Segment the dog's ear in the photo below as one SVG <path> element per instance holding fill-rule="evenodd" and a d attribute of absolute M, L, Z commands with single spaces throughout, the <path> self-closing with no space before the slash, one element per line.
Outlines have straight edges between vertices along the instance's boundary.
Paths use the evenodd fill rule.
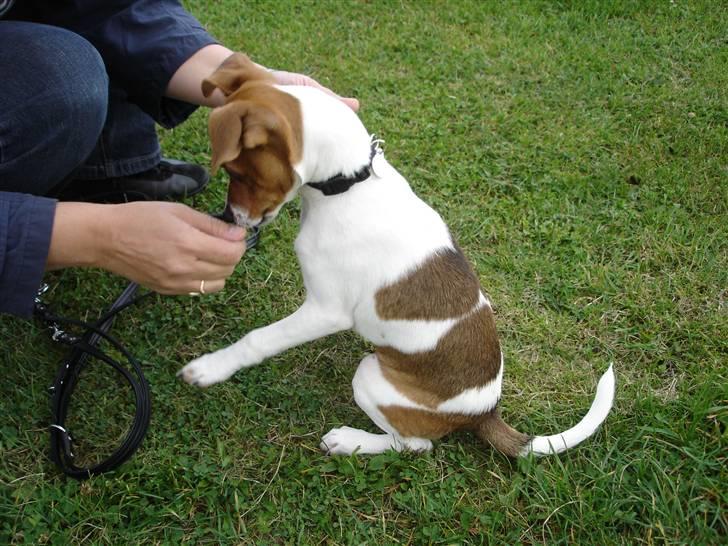
<path fill-rule="evenodd" d="M 274 111 L 253 101 L 234 101 L 224 106 L 214 109 L 210 114 L 208 126 L 212 149 L 211 171 L 214 175 L 221 165 L 238 157 L 243 149 L 252 149 L 267 144 L 272 133 L 284 131 L 281 120 Z"/>
<path fill-rule="evenodd" d="M 232 53 L 217 69 L 212 75 L 202 81 L 202 92 L 205 97 L 209 97 L 212 92 L 216 89 L 220 89 L 225 96 L 229 96 L 242 86 L 246 82 L 255 80 L 262 81 L 274 82 L 273 76 L 267 71 L 250 60 L 247 55 L 240 53 Z"/>

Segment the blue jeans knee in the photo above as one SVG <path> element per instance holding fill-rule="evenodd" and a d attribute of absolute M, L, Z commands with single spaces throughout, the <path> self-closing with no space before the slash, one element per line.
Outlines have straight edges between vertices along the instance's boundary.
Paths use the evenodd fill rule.
<path fill-rule="evenodd" d="M 102 59 L 94 47 L 81 36 L 61 28 L 19 21 L 0 21 L 0 74 L 13 76 L 0 78 L 0 191 L 14 191 L 43 195 L 73 172 L 89 155 L 95 147 L 105 122 L 107 112 L 109 82 Z"/>

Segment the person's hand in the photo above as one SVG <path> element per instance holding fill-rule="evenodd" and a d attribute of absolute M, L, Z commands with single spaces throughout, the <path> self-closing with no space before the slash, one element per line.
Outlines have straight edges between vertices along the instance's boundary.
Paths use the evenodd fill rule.
<path fill-rule="evenodd" d="M 135 202 L 116 205 L 103 205 L 84 203 L 58 203 L 47 264 L 48 269 L 82 265 L 99 267 L 120 275 L 162 294 L 183 294 L 199 292 L 203 279 L 205 294 L 221 290 L 245 251 L 245 229 L 228 224 L 178 203 L 154 202 Z"/>
<path fill-rule="evenodd" d="M 272 70 L 271 73 L 274 77 L 277 83 L 281 85 L 291 85 L 310 86 L 321 90 L 339 99 L 357 113 L 360 105 L 358 100 L 354 98 L 342 97 L 319 83 L 311 77 L 301 74 L 278 70 Z"/>

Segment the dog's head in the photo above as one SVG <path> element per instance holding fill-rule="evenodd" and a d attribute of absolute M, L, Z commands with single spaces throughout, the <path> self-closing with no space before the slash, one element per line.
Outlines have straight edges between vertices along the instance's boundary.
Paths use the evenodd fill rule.
<path fill-rule="evenodd" d="M 224 105 L 212 111 L 209 118 L 209 132 L 212 149 L 212 170 L 213 174 L 222 166 L 230 177 L 226 215 L 234 218 L 235 223 L 245 226 L 254 226 L 271 221 L 278 213 L 282 205 L 294 196 L 300 181 L 293 167 L 302 157 L 302 117 L 299 102 L 296 98 L 276 88 L 271 75 L 242 54 L 234 54 L 219 67 L 216 72 L 202 82 L 202 92 L 206 97 L 219 88 L 226 97 Z"/>

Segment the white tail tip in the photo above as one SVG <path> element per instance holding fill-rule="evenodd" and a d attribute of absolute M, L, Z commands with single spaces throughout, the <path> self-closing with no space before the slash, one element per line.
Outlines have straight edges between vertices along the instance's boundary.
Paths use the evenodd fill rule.
<path fill-rule="evenodd" d="M 595 433 L 598 428 L 608 415 L 612 407 L 615 393 L 615 377 L 612 363 L 604 374 L 603 374 L 598 383 L 595 397 L 589 410 L 577 425 L 559 434 L 547 436 L 535 436 L 522 451 L 520 456 L 527 456 L 530 452 L 540 456 L 554 454 L 562 452 L 577 445 Z"/>

